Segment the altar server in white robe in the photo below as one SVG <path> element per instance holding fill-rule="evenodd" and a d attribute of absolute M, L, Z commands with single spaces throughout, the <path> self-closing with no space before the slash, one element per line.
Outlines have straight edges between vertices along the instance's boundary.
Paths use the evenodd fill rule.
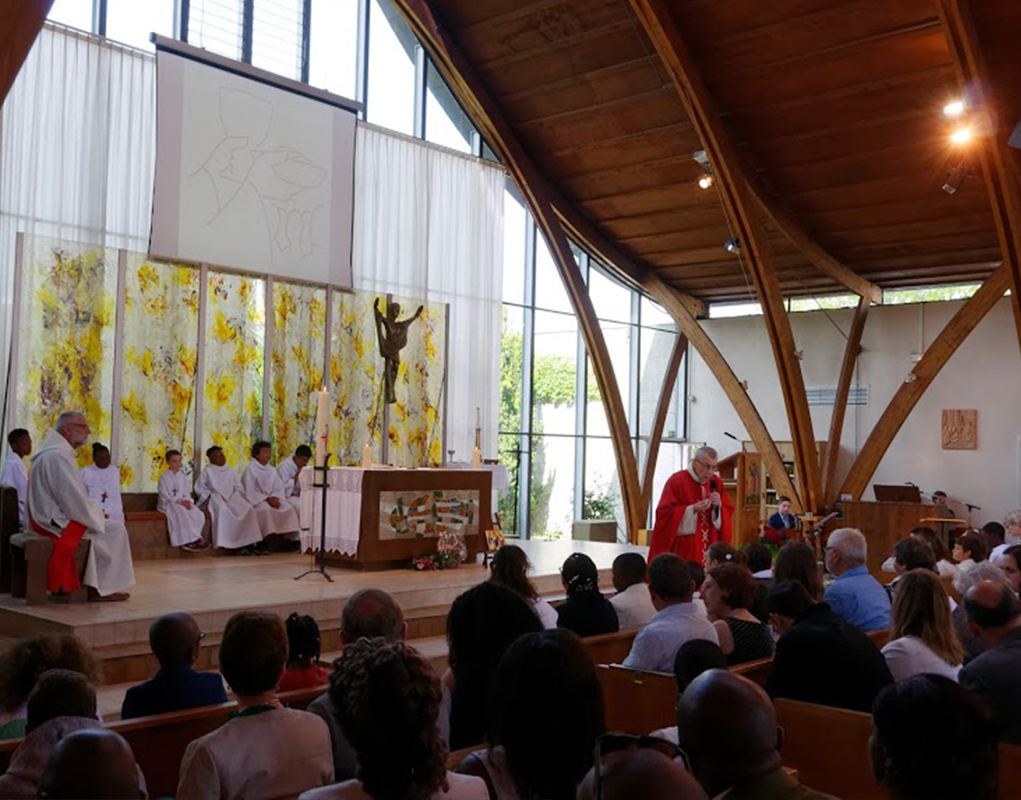
<path fill-rule="evenodd" d="M 108 519 L 124 522 L 124 516 L 121 493 L 120 472 L 116 467 L 111 466 L 111 455 L 109 449 L 99 443 L 94 443 L 92 447 L 93 457 L 93 464 L 81 469 L 82 478 L 91 498 L 100 502 Z"/>
<path fill-rule="evenodd" d="M 263 440 L 254 444 L 252 448 L 252 458 L 244 473 L 243 484 L 247 498 L 256 510 L 263 537 L 275 534 L 287 534 L 289 539 L 296 541 L 299 537 L 299 519 L 297 509 L 288 502 L 283 484 L 277 471 L 270 463 L 272 455 L 271 445 Z"/>
<path fill-rule="evenodd" d="M 180 452 L 172 449 L 167 452 L 166 457 L 168 468 L 159 478 L 157 489 L 158 496 L 157 509 L 166 516 L 168 532 L 171 545 L 190 551 L 203 550 L 208 546 L 202 536 L 202 530 L 205 524 L 205 515 L 192 500 L 191 481 L 189 477 L 181 472 L 182 456 Z"/>
<path fill-rule="evenodd" d="M 195 488 L 199 501 L 209 509 L 212 520 L 212 537 L 214 546 L 234 550 L 240 554 L 262 553 L 267 551 L 255 550 L 252 546 L 262 541 L 261 530 L 256 512 L 248 500 L 236 471 L 227 465 L 225 456 L 220 446 L 213 446 L 205 452 L 210 463 L 201 471 Z"/>
<path fill-rule="evenodd" d="M 7 436 L 9 450 L 0 475 L 0 486 L 13 488 L 17 491 L 19 514 L 19 521 L 22 528 L 27 527 L 27 505 L 28 475 L 25 460 L 32 452 L 32 442 L 29 431 L 19 428 L 11 431 Z"/>
<path fill-rule="evenodd" d="M 307 465 L 312 455 L 312 451 L 309 446 L 304 444 L 297 447 L 294 454 L 283 461 L 277 467 L 277 471 L 281 479 L 288 502 L 300 511 L 300 498 L 301 490 L 299 478 L 300 473 Z"/>
<path fill-rule="evenodd" d="M 101 505 L 89 497 L 76 463 L 75 450 L 85 444 L 91 431 L 83 414 L 79 412 L 65 412 L 60 416 L 55 429 L 49 431 L 33 459 L 28 492 L 28 511 L 30 528 L 55 540 L 48 572 L 48 587 L 51 592 L 74 590 L 79 584 L 73 557 L 75 547 L 83 535 L 91 542 L 83 581 L 90 589 L 90 600 L 124 600 L 128 598 L 127 589 L 134 585 L 133 565 L 128 536 L 124 523 L 105 518 Z"/>

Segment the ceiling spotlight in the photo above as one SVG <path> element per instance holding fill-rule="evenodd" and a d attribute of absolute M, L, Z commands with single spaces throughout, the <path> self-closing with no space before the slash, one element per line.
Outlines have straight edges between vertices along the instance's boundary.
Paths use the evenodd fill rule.
<path fill-rule="evenodd" d="M 714 181 L 713 176 L 709 174 L 705 174 L 698 181 L 699 187 L 704 190 L 709 189 L 713 185 Z"/>
<path fill-rule="evenodd" d="M 958 99 L 946 104 L 943 109 L 943 114 L 947 117 L 960 117 L 964 112 L 966 107 L 964 101 L 960 99 Z"/>
<path fill-rule="evenodd" d="M 955 144 L 960 145 L 970 142 L 972 138 L 972 130 L 967 127 L 962 127 L 955 130 L 950 137 L 950 141 Z"/>
<path fill-rule="evenodd" d="M 962 163 L 951 169 L 942 187 L 943 190 L 949 194 L 954 194 L 958 190 L 965 179 L 968 175 L 968 168 Z"/>
<path fill-rule="evenodd" d="M 706 153 L 703 149 L 693 154 L 693 158 L 701 167 L 703 171 L 703 175 L 699 178 L 698 183 L 699 187 L 704 190 L 709 189 L 714 183 L 712 166 Z"/>
<path fill-rule="evenodd" d="M 740 250 L 740 241 L 737 237 L 733 237 L 726 240 L 724 244 L 725 249 L 729 252 L 733 254 L 738 254 Z"/>

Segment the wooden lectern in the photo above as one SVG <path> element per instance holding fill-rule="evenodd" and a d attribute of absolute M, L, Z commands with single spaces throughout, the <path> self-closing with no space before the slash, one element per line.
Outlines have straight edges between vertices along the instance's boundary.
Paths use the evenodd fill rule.
<path fill-rule="evenodd" d="M 868 543 L 868 569 L 872 575 L 882 580 L 881 564 L 892 554 L 893 546 L 897 541 L 908 536 L 913 528 L 918 527 L 922 518 L 936 516 L 936 506 L 932 504 L 900 502 L 845 501 L 843 505 L 843 519 L 837 521 L 837 527 L 857 528 L 864 534 Z"/>
<path fill-rule="evenodd" d="M 719 474 L 734 509 L 732 517 L 732 544 L 737 550 L 750 543 L 757 542 L 761 521 L 763 474 L 762 458 L 758 453 L 748 452 L 737 452 L 719 461 L 718 466 Z"/>

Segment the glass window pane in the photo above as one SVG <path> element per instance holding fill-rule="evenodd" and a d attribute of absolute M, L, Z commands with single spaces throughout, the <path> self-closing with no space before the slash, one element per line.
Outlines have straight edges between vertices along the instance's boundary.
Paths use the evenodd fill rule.
<path fill-rule="evenodd" d="M 505 190 L 504 214 L 504 239 L 503 298 L 505 302 L 524 303 L 524 285 L 526 261 L 526 249 L 527 227 L 530 223 L 530 218 L 515 192 Z"/>
<path fill-rule="evenodd" d="M 501 377 L 499 433 L 519 432 L 521 425 L 521 399 L 522 385 L 523 331 L 525 310 L 519 307 L 504 305 L 503 310 L 503 328 L 501 354 Z"/>
<path fill-rule="evenodd" d="M 93 0 L 54 0 L 53 4 L 48 15 L 49 20 L 86 31 L 92 31 L 93 13 Z"/>
<path fill-rule="evenodd" d="M 686 468 L 690 459 L 689 452 L 693 452 L 695 447 L 687 444 L 673 443 L 663 441 L 660 446 L 653 475 L 653 480 L 650 507 L 650 517 L 654 517 L 655 509 L 663 492 L 663 488 L 667 480 L 675 473 Z M 640 449 L 640 462 L 644 471 L 644 463 L 647 456 L 648 443 L 642 442 Z"/>
<path fill-rule="evenodd" d="M 241 59 L 242 31 L 242 0 L 190 0 L 188 24 L 188 43 L 234 59 Z"/>
<path fill-rule="evenodd" d="M 155 50 L 149 38 L 151 33 L 172 37 L 174 32 L 174 0 L 150 0 L 144 4 L 134 0 L 107 0 L 106 37 L 141 49 Z"/>
<path fill-rule="evenodd" d="M 500 514 L 503 532 L 508 536 L 519 536 L 523 533 L 519 530 L 517 514 L 518 504 L 518 478 L 520 471 L 521 458 L 527 458 L 528 454 L 519 451 L 521 436 L 514 434 L 501 434 L 498 438 L 499 461 L 508 468 L 510 485 L 508 490 L 499 497 L 497 509 Z"/>
<path fill-rule="evenodd" d="M 310 23 L 310 84 L 351 99 L 356 99 L 358 22 L 358 0 L 312 0 Z"/>
<path fill-rule="evenodd" d="M 675 333 L 648 328 L 642 328 L 640 336 L 639 393 L 639 435 L 648 436 L 651 432 L 666 372 L 677 338 Z M 683 435 L 678 412 L 682 382 L 681 377 L 684 368 L 683 362 L 672 394 L 663 432 L 664 438 L 678 438 Z"/>
<path fill-rule="evenodd" d="M 367 113 L 367 121 L 412 136 L 414 125 L 415 83 L 414 53 L 417 43 L 413 34 L 388 1 L 382 6 L 378 0 L 372 0 L 370 15 Z"/>
<path fill-rule="evenodd" d="M 885 305 L 896 304 L 935 302 L 969 299 L 980 287 L 979 283 L 966 285 L 949 286 L 896 290 L 884 290 L 883 299 Z"/>
<path fill-rule="evenodd" d="M 531 464 L 532 476 L 530 491 L 530 537 L 534 539 L 571 539 L 574 514 L 574 493 L 575 437 L 532 436 Z"/>
<path fill-rule="evenodd" d="M 427 69 L 426 125 L 425 137 L 428 141 L 466 153 L 471 153 L 471 137 L 474 127 L 441 76 L 432 63 L 428 62 Z"/>
<path fill-rule="evenodd" d="M 641 326 L 662 328 L 670 330 L 677 330 L 673 320 L 667 312 L 657 303 L 642 295 L 640 316 Z"/>
<path fill-rule="evenodd" d="M 575 318 L 569 315 L 536 311 L 534 319 L 534 332 L 532 429 L 534 433 L 575 434 L 575 413 L 576 393 L 575 376 L 577 353 L 577 326 Z"/>
<path fill-rule="evenodd" d="M 608 439 L 587 437 L 585 441 L 585 464 L 583 518 L 595 520 L 611 520 L 617 523 L 617 541 L 626 541 L 626 526 L 612 442 Z"/>
<path fill-rule="evenodd" d="M 559 273 L 555 265 L 552 255 L 541 232 L 537 232 L 536 239 L 535 298 L 535 307 L 574 313 Z"/>
<path fill-rule="evenodd" d="M 709 318 L 722 318 L 746 316 L 762 315 L 761 303 L 757 302 L 739 303 L 709 303 Z"/>
<path fill-rule="evenodd" d="M 614 320 L 621 322 L 630 322 L 631 316 L 631 291 L 627 288 L 606 276 L 593 264 L 589 272 L 589 294 L 598 318 Z"/>
<path fill-rule="evenodd" d="M 254 66 L 297 80 L 301 78 L 301 60 L 303 16 L 303 0 L 258 0 L 254 3 L 252 37 L 252 62 Z"/>
<path fill-rule="evenodd" d="M 631 326 L 600 321 L 600 323 L 624 406 L 627 410 L 630 384 L 630 345 L 631 337 L 636 329 Z M 586 431 L 587 435 L 609 436 L 610 432 L 602 398 L 590 359 L 587 380 L 587 402 Z"/>

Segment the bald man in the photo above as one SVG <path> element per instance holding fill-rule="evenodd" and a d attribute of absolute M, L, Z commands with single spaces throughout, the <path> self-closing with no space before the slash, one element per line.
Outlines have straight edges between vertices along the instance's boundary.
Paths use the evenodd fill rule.
<path fill-rule="evenodd" d="M 768 696 L 757 684 L 725 670 L 715 669 L 702 674 L 689 685 L 678 703 L 677 714 L 680 744 L 690 757 L 693 773 L 710 796 L 718 800 L 827 800 L 831 797 L 805 787 L 789 776 L 783 768 L 779 750 L 784 736 L 777 724 L 774 707 Z"/>
<path fill-rule="evenodd" d="M 119 734 L 102 728 L 75 731 L 64 738 L 57 744 L 47 764 L 40 783 L 39 797 L 56 799 L 77 798 L 84 800 L 103 798 L 110 800 L 134 800 L 144 796 L 140 785 L 139 772 L 130 746 Z"/>
<path fill-rule="evenodd" d="M 960 684 L 984 697 L 993 711 L 995 725 L 1001 739 L 1021 744 L 1021 624 L 1021 606 L 1016 595 L 1008 586 L 998 581 L 984 580 L 971 587 L 965 594 L 963 602 L 970 632 L 988 649 L 963 667 L 959 676 Z"/>
<path fill-rule="evenodd" d="M 579 786 L 577 800 L 633 800 L 638 797 L 644 800 L 707 800 L 707 795 L 695 779 L 681 766 L 659 751 L 649 748 L 636 748 L 606 756 L 590 770 Z M 601 793 L 596 788 L 597 769 L 601 788 Z"/>
<path fill-rule="evenodd" d="M 160 664 L 160 669 L 152 679 L 128 690 L 123 701 L 121 716 L 126 719 L 228 702 L 222 678 L 217 672 L 196 672 L 194 665 L 200 653 L 200 644 L 204 635 L 194 619 L 186 613 L 179 612 L 162 616 L 152 623 L 149 634 L 150 648 Z"/>

